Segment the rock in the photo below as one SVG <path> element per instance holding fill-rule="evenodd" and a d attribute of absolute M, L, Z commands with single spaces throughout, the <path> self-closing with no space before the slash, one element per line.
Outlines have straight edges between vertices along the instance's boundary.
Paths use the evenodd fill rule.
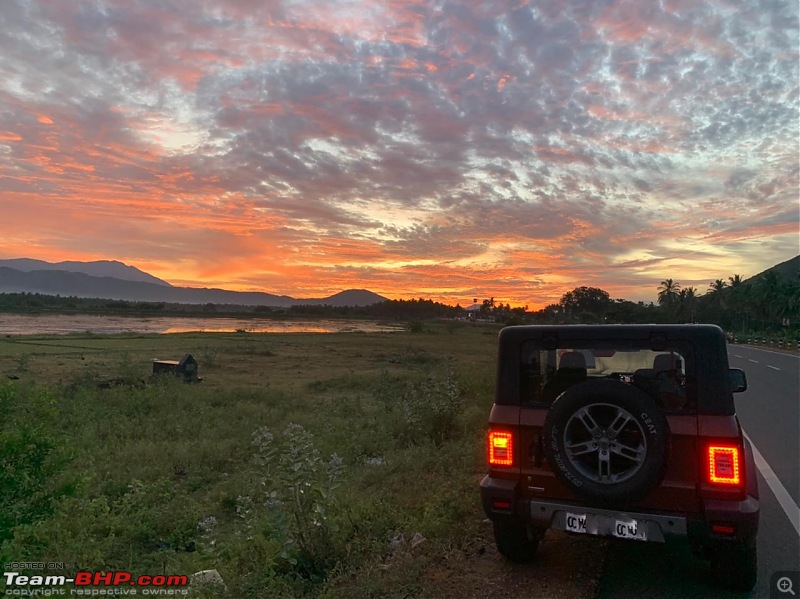
<path fill-rule="evenodd" d="M 223 592 L 227 592 L 227 588 L 221 576 L 216 569 L 212 569 L 208 570 L 200 571 L 191 575 L 189 581 L 190 589 L 197 590 L 219 590 Z"/>
<path fill-rule="evenodd" d="M 417 532 L 412 538 L 410 543 L 412 549 L 413 549 L 422 544 L 428 541 L 421 533 Z"/>

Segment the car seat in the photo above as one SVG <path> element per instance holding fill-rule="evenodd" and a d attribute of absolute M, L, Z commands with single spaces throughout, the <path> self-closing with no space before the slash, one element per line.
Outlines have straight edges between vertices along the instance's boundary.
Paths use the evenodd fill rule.
<path fill-rule="evenodd" d="M 565 391 L 572 386 L 587 379 L 586 359 L 582 353 L 574 351 L 563 353 L 560 359 L 558 368 L 552 378 L 543 386 L 542 393 L 543 402 L 550 404 Z"/>

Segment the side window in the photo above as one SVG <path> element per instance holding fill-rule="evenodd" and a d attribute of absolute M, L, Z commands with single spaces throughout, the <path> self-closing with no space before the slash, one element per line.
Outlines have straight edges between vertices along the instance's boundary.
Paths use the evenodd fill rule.
<path fill-rule="evenodd" d="M 547 372 L 544 363 L 541 358 L 540 352 L 536 351 L 532 351 L 523 357 L 520 374 L 521 386 L 521 393 L 520 395 L 522 403 L 540 403 L 542 397 L 541 392 L 543 384 L 547 377 Z"/>

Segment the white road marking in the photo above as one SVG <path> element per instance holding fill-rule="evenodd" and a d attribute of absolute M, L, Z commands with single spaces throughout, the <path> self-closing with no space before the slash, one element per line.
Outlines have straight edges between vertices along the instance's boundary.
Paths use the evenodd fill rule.
<path fill-rule="evenodd" d="M 780 368 L 774 366 L 768 365 L 767 366 L 768 368 L 773 369 L 779 371 L 780 371 Z"/>
<path fill-rule="evenodd" d="M 734 357 L 738 358 L 743 359 L 743 356 L 734 354 Z"/>
<path fill-rule="evenodd" d="M 755 360 L 749 359 L 750 362 L 758 364 L 759 362 Z"/>
<path fill-rule="evenodd" d="M 793 353 L 788 352 L 774 351 L 763 349 L 759 347 L 749 346 L 736 345 L 736 347 L 745 348 L 750 350 L 763 352 L 777 355 L 793 357 L 800 360 L 800 355 Z"/>
<path fill-rule="evenodd" d="M 756 465 L 796 531 L 800 536 L 800 509 L 762 455 L 758 450 L 750 437 L 745 433 L 743 434 L 751 444 L 753 451 Z"/>

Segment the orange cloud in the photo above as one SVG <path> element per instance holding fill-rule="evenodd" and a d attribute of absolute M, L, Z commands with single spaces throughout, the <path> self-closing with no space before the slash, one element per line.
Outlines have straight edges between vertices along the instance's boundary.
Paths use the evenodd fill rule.
<path fill-rule="evenodd" d="M 0 43 L 0 69 L 15 73 L 15 83 L 0 89 L 0 165 L 2 182 L 0 254 L 55 260 L 113 258 L 131 263 L 173 282 L 312 297 L 364 286 L 390 297 L 428 297 L 452 303 L 487 297 L 517 305 L 543 306 L 577 285 L 599 286 L 621 297 L 653 297 L 658 269 L 685 267 L 690 258 L 665 259 L 686 247 L 710 273 L 738 258 L 751 265 L 796 248 L 797 146 L 796 112 L 790 100 L 797 53 L 770 23 L 781 21 L 776 7 L 759 21 L 748 8 L 733 12 L 688 1 L 590 3 L 488 3 L 469 0 L 430 6 L 417 0 L 354 3 L 211 0 L 186 13 L 170 5 L 107 0 L 105 11 L 92 3 L 44 2 L 31 4 L 31 17 L 41 24 L 42 38 L 22 21 L 10 23 Z M 761 52 L 757 61 L 744 50 L 749 41 Z M 67 59 L 54 60 L 55 44 Z"/>

